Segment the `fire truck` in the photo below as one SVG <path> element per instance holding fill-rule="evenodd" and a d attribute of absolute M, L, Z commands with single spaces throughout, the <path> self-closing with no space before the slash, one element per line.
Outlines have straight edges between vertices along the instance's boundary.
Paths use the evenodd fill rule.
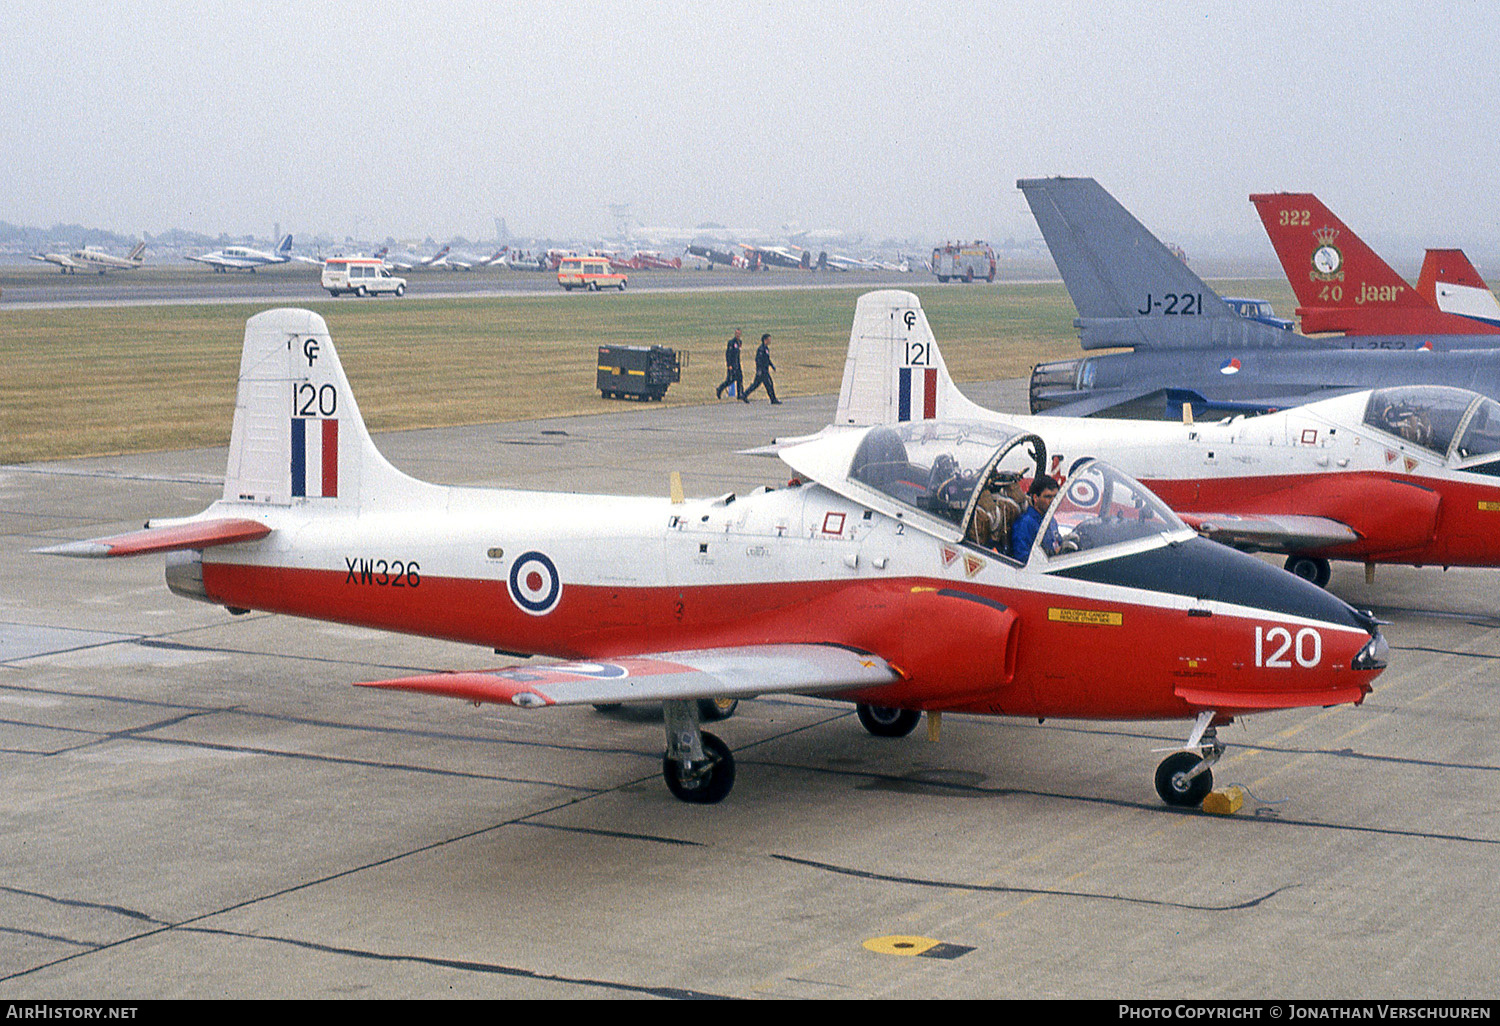
<path fill-rule="evenodd" d="M 985 242 L 978 240 L 971 243 L 950 243 L 934 248 L 931 263 L 932 268 L 941 283 L 956 280 L 970 282 L 980 279 L 993 283 L 996 273 L 996 259 L 992 248 Z"/>

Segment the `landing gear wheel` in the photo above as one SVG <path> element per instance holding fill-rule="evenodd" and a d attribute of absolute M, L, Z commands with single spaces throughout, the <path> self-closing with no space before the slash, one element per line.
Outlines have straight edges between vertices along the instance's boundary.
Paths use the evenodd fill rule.
<path fill-rule="evenodd" d="M 723 800 L 732 788 L 735 776 L 735 763 L 728 746 L 714 735 L 705 732 L 701 735 L 703 751 L 707 759 L 705 764 L 689 767 L 667 754 L 663 755 L 663 777 L 670 792 L 681 801 L 697 804 L 714 804 Z"/>
<path fill-rule="evenodd" d="M 1188 779 L 1186 775 L 1203 761 L 1196 753 L 1183 751 L 1169 756 L 1158 766 L 1155 776 L 1155 785 L 1160 798 L 1169 805 L 1180 807 L 1199 807 L 1213 787 L 1212 771 L 1206 768 L 1195 777 Z"/>
<path fill-rule="evenodd" d="M 737 708 L 738 699 L 732 698 L 710 698 L 697 700 L 700 722 L 713 722 L 726 719 L 733 715 Z"/>
<path fill-rule="evenodd" d="M 894 738 L 905 737 L 913 731 L 920 721 L 921 715 L 919 711 L 859 704 L 856 711 L 861 724 L 871 735 Z"/>
<path fill-rule="evenodd" d="M 1320 587 L 1325 589 L 1331 577 L 1331 565 L 1327 559 L 1316 557 L 1293 555 L 1288 557 L 1284 565 L 1286 570 Z"/>

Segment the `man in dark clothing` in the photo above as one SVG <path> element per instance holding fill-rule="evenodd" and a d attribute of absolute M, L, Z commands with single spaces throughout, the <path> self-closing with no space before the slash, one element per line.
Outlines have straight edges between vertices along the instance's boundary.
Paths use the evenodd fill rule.
<path fill-rule="evenodd" d="M 773 381 L 770 376 L 770 371 L 775 369 L 770 356 L 769 343 L 770 335 L 767 333 L 762 336 L 760 344 L 755 354 L 756 368 L 756 375 L 750 386 L 745 390 L 741 397 L 743 401 L 749 402 L 749 393 L 753 391 L 763 383 L 772 404 L 781 404 L 776 397 Z"/>
<path fill-rule="evenodd" d="M 1028 505 L 1012 527 L 1010 556 L 1023 563 L 1027 562 L 1039 528 L 1059 490 L 1058 482 L 1047 475 L 1038 475 L 1028 489 Z M 1055 523 L 1044 540 L 1044 548 L 1049 555 L 1055 554 Z"/>
<path fill-rule="evenodd" d="M 716 398 L 722 398 L 725 389 L 734 384 L 732 396 L 743 396 L 744 388 L 740 358 L 742 329 L 736 328 L 733 335 L 726 345 L 725 358 L 727 371 L 725 380 L 716 388 Z"/>

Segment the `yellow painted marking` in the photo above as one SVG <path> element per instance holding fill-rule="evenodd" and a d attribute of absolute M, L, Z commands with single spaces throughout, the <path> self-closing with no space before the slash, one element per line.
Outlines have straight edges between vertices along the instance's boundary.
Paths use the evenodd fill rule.
<path fill-rule="evenodd" d="M 902 935 L 892 935 L 868 939 L 862 946 L 875 953 L 903 956 L 917 956 L 941 943 L 935 939 L 918 936 Z"/>
<path fill-rule="evenodd" d="M 1500 502 L 1493 502 L 1480 500 L 1477 504 L 1479 510 L 1486 511 L 1500 511 Z"/>
<path fill-rule="evenodd" d="M 1085 610 L 1051 607 L 1048 611 L 1048 619 L 1051 621 L 1082 624 L 1119 626 L 1123 624 L 1123 613 L 1105 610 Z"/>

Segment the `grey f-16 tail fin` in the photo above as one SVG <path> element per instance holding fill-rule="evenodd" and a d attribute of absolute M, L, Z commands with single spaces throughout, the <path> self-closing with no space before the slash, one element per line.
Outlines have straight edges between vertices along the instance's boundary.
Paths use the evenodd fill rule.
<path fill-rule="evenodd" d="M 1280 347 L 1307 345 L 1305 337 L 1240 317 L 1180 259 L 1094 180 L 1086 177 L 1018 180 L 1077 310 L 1081 344 L 1086 349 L 1117 347 L 1156 348 Z"/>

